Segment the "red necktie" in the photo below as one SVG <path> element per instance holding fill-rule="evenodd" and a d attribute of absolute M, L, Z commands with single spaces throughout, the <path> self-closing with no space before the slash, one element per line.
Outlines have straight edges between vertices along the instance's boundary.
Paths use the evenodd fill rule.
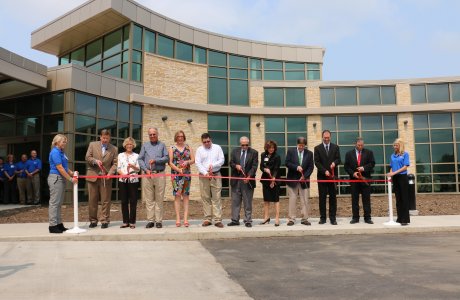
<path fill-rule="evenodd" d="M 358 156 L 357 161 L 359 167 L 361 163 L 361 151 L 358 152 Z"/>

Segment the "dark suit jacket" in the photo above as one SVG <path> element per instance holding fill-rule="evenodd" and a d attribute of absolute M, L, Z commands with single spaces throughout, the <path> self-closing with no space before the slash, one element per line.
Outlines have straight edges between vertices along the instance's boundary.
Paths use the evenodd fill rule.
<path fill-rule="evenodd" d="M 361 152 L 361 162 L 360 166 L 364 167 L 364 172 L 362 172 L 362 175 L 367 178 L 370 178 L 373 171 L 375 165 L 375 161 L 374 156 L 372 151 L 365 148 L 363 148 Z M 345 170 L 349 175 L 351 179 L 356 179 L 353 174 L 356 170 L 358 166 L 356 152 L 357 151 L 354 149 L 346 153 L 344 166 Z"/>
<path fill-rule="evenodd" d="M 285 161 L 285 164 L 288 170 L 287 174 L 286 179 L 291 180 L 297 180 L 301 178 L 301 174 L 297 171 L 297 167 L 301 166 L 303 170 L 303 175 L 305 179 L 309 180 L 314 167 L 313 162 L 313 153 L 309 150 L 305 148 L 303 155 L 302 161 L 300 164 L 297 150 L 297 146 L 296 148 L 290 148 L 287 153 Z M 285 183 L 289 186 L 295 187 L 298 182 L 289 182 L 289 181 Z M 301 184 L 304 189 L 310 187 L 310 183 L 306 182 L 305 184 Z"/>
<path fill-rule="evenodd" d="M 100 141 L 96 141 L 90 143 L 88 147 L 85 159 L 87 163 L 87 171 L 86 175 L 91 176 L 95 176 L 99 175 L 100 171 L 100 167 L 96 164 L 96 160 L 102 161 L 104 167 L 108 174 L 114 174 L 116 170 L 117 166 L 118 149 L 113 145 L 109 143 L 105 152 L 104 156 L 102 156 L 102 146 Z M 94 182 L 98 179 L 94 178 L 87 178 L 86 181 Z"/>
<path fill-rule="evenodd" d="M 254 179 L 256 174 L 258 165 L 258 152 L 255 150 L 249 147 L 246 156 L 246 161 L 243 168 L 245 175 Z M 241 147 L 239 147 L 232 150 L 230 162 L 231 172 L 231 177 L 242 177 L 244 175 L 236 170 L 236 165 L 243 165 L 240 161 L 241 155 Z M 237 179 L 230 179 L 230 183 L 232 187 L 236 185 L 238 181 Z M 253 189 L 256 185 L 256 180 L 250 180 L 249 184 Z"/>
<path fill-rule="evenodd" d="M 279 155 L 275 153 L 271 156 L 268 155 L 268 153 L 264 152 L 261 154 L 260 169 L 262 172 L 262 174 L 261 178 L 266 179 L 271 179 L 271 178 L 265 171 L 264 173 L 264 168 L 266 168 L 270 169 L 270 172 L 272 176 L 278 179 L 280 176 L 279 172 L 281 164 L 281 159 Z M 265 180 L 264 180 L 260 182 L 265 185 L 269 185 L 271 181 Z"/>
<path fill-rule="evenodd" d="M 337 167 L 341 162 L 339 146 L 330 142 L 329 147 L 329 151 L 327 154 L 323 144 L 323 142 L 314 148 L 314 157 L 315 165 L 317 169 L 317 178 L 320 180 L 331 179 L 325 176 L 325 172 L 327 171 L 331 172 L 330 166 L 333 162 L 335 163 L 334 174 L 337 178 L 338 173 L 337 172 Z"/>

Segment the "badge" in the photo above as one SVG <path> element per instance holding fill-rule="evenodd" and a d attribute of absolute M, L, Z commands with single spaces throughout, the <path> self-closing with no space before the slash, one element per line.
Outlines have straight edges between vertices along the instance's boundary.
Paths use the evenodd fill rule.
<path fill-rule="evenodd" d="M 264 159 L 265 162 L 269 161 L 269 159 L 270 158 L 266 157 Z"/>

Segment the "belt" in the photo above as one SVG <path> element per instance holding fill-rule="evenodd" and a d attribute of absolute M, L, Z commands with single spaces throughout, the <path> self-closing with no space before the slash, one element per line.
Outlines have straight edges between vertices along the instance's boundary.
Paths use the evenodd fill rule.
<path fill-rule="evenodd" d="M 152 174 L 156 174 L 164 172 L 164 170 L 152 170 L 151 172 Z"/>

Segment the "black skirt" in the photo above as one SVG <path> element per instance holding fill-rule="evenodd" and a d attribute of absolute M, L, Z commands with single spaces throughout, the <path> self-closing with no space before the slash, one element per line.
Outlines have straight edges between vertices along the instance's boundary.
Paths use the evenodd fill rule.
<path fill-rule="evenodd" d="M 279 186 L 277 183 L 272 189 L 267 183 L 263 183 L 263 197 L 265 202 L 279 202 L 279 194 L 280 194 L 279 190 Z"/>

